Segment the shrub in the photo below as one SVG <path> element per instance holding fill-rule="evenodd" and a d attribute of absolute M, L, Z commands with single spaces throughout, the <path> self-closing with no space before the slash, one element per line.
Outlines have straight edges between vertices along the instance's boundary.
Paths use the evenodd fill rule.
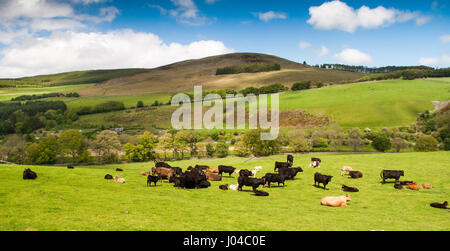
<path fill-rule="evenodd" d="M 309 81 L 304 81 L 302 82 L 298 82 L 293 84 L 291 88 L 292 91 L 296 91 L 301 90 L 310 89 L 311 85 L 311 82 Z"/>
<path fill-rule="evenodd" d="M 216 145 L 216 149 L 215 151 L 218 155 L 219 157 L 223 158 L 228 156 L 228 145 L 224 142 L 220 142 Z"/>
<path fill-rule="evenodd" d="M 138 101 L 136 105 L 137 108 L 141 108 L 145 106 L 144 105 L 143 101 Z"/>
<path fill-rule="evenodd" d="M 215 152 L 215 148 L 214 147 L 211 143 L 208 143 L 206 146 L 206 152 L 209 157 L 212 157 L 213 156 Z"/>
<path fill-rule="evenodd" d="M 425 135 L 420 137 L 416 140 L 416 143 L 414 149 L 417 151 L 423 152 L 436 151 L 438 150 L 438 141 L 433 137 L 429 135 Z"/>
<path fill-rule="evenodd" d="M 377 151 L 384 152 L 389 149 L 391 148 L 391 142 L 389 138 L 386 134 L 381 133 L 377 135 L 373 138 L 372 145 Z"/>

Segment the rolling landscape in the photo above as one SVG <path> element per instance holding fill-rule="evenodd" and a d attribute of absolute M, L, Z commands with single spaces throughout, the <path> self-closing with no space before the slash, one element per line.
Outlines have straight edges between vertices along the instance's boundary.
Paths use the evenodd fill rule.
<path fill-rule="evenodd" d="M 163 1 L 157 4 L 138 0 L 128 4 L 123 1 L 6 1 L 0 3 L 0 150 L 0 231 L 221 231 L 226 232 L 245 231 L 449 231 L 450 157 L 450 75 L 448 51 L 448 14 L 439 0 L 431 4 L 411 3 L 408 10 L 402 3 L 380 0 L 365 5 L 338 0 L 305 2 L 261 1 L 259 11 L 244 0 L 232 14 L 222 11 L 234 7 L 235 1 Z M 261 112 L 264 96 L 268 97 L 268 114 Z M 266 141 L 262 136 L 273 129 L 277 136 Z M 189 98 L 189 102 L 176 104 L 180 97 Z M 231 112 L 224 99 L 228 97 L 233 106 Z M 253 96 L 240 107 L 234 105 Z M 264 118 L 273 124 L 264 128 Z M 203 93 L 196 93 L 194 88 L 200 86 Z M 214 126 L 206 126 L 209 118 Z M 252 120 L 260 122 L 252 128 Z"/>

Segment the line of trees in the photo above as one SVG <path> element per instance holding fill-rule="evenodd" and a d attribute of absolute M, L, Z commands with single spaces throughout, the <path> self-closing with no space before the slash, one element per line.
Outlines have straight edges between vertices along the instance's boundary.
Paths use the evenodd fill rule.
<path fill-rule="evenodd" d="M 46 98 L 61 97 L 80 97 L 80 95 L 79 94 L 75 92 L 70 92 L 72 93 L 65 93 L 67 94 L 61 93 L 54 93 L 38 94 L 28 95 L 24 95 L 14 98 L 11 99 L 11 101 L 26 101 L 42 99 Z"/>

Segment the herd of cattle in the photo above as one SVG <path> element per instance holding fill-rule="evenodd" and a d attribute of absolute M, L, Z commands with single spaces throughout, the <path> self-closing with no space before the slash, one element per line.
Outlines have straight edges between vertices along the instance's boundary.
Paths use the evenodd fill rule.
<path fill-rule="evenodd" d="M 235 190 L 242 191 L 244 186 L 252 187 L 253 195 L 260 196 L 267 196 L 270 194 L 264 191 L 256 190 L 259 186 L 271 188 L 271 183 L 285 186 L 285 180 L 294 180 L 297 174 L 304 171 L 299 167 L 293 167 L 294 157 L 291 155 L 287 155 L 287 162 L 275 162 L 274 172 L 266 174 L 260 178 L 256 178 L 256 174 L 263 169 L 259 166 L 254 168 L 253 170 L 243 169 L 238 170 L 232 166 L 219 165 L 218 168 L 213 168 L 203 165 L 189 166 L 185 172 L 179 167 L 173 167 L 164 162 L 157 162 L 151 171 L 142 172 L 141 175 L 147 176 L 147 186 L 150 187 L 153 183 L 155 187 L 158 181 L 166 180 L 174 185 L 174 187 L 189 189 L 207 188 L 211 186 L 210 181 L 221 181 L 224 173 L 231 177 L 234 174 L 238 174 L 238 183 L 234 185 L 223 184 L 218 187 L 222 190 Z M 400 181 L 400 177 L 405 175 L 403 170 L 382 170 L 380 174 L 381 183 L 385 184 L 387 179 L 395 179 L 394 189 L 402 189 L 405 185 L 408 189 L 419 190 L 417 183 L 412 181 Z M 337 207 L 343 207 L 347 206 L 347 201 L 351 201 L 350 195 L 346 194 L 345 195 L 336 197 L 326 197 L 321 200 L 321 205 Z M 319 188 L 321 184 L 324 190 L 331 181 L 333 176 L 323 174 L 316 172 L 314 175 L 314 186 Z M 348 174 L 349 178 L 358 179 L 363 177 L 362 172 L 353 170 L 350 166 L 343 166 L 341 169 L 341 176 Z M 26 169 L 23 173 L 23 179 L 37 179 L 37 174 L 30 169 Z M 108 180 L 113 180 L 117 183 L 126 183 L 125 179 L 106 174 L 104 178 Z M 430 204 L 431 207 L 447 209 L 448 204 L 446 200 L 444 203 L 435 202 Z M 309 167 L 314 168 L 320 167 L 321 161 L 319 158 L 312 158 Z M 341 189 L 346 192 L 359 192 L 358 188 L 347 186 L 343 184 Z M 430 189 L 433 187 L 428 184 L 422 184 L 421 189 Z M 74 166 L 68 166 L 69 169 L 74 169 Z M 124 171 L 117 167 L 116 171 Z"/>

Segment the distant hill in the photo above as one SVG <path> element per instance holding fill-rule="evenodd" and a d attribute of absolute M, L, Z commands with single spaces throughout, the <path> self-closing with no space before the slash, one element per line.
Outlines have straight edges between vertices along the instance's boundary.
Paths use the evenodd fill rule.
<path fill-rule="evenodd" d="M 235 53 L 194 60 L 189 60 L 168 65 L 126 76 L 121 76 L 77 91 L 83 96 L 114 96 L 129 95 L 149 93 L 172 93 L 188 91 L 192 91 L 195 85 L 202 85 L 204 89 L 221 89 L 228 88 L 236 90 L 240 90 L 250 86 L 258 87 L 278 83 L 286 85 L 290 87 L 295 82 L 304 80 L 340 83 L 357 80 L 365 75 L 361 73 L 348 72 L 320 69 L 311 67 L 271 55 L 250 53 Z M 223 75 L 216 75 L 217 68 L 221 68 L 251 63 L 260 63 L 267 62 L 281 65 L 281 70 L 277 71 Z"/>

